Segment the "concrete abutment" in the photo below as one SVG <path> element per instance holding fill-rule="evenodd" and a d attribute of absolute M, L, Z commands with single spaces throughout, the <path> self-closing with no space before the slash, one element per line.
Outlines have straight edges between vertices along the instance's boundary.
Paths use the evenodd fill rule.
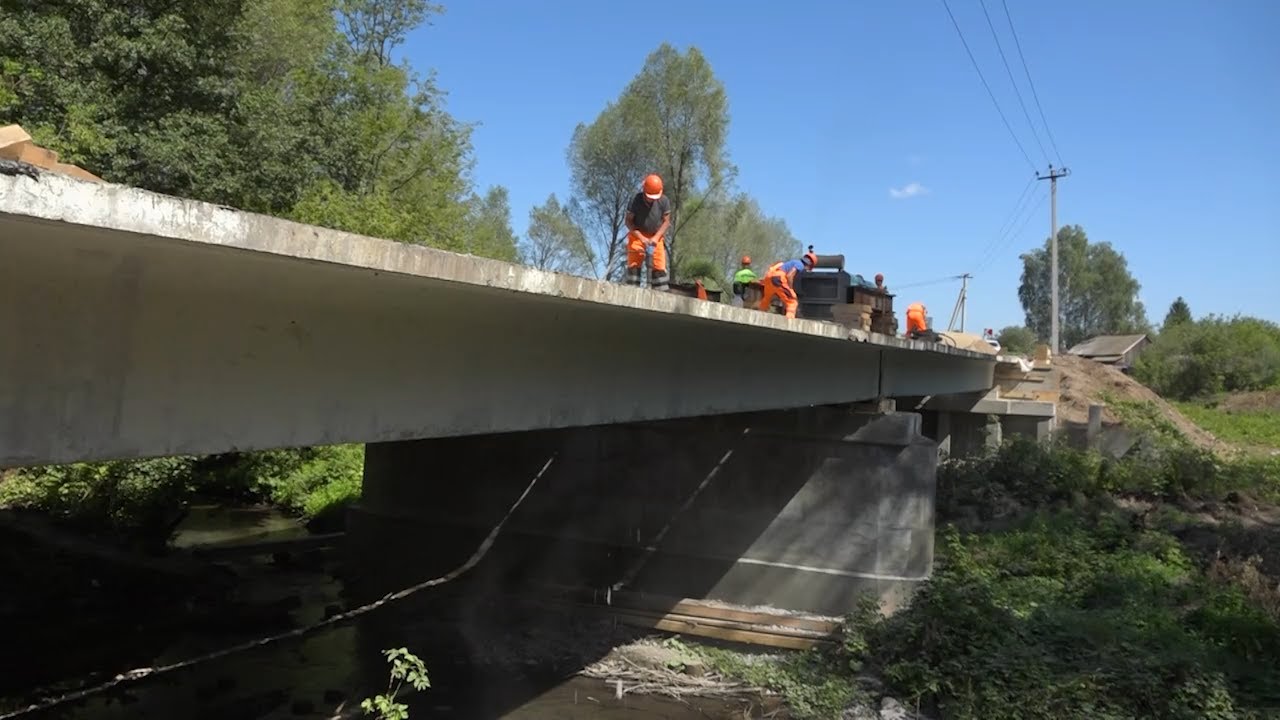
<path fill-rule="evenodd" d="M 937 444 L 922 435 L 919 413 L 872 414 L 839 407 L 820 408 L 605 426 L 371 444 L 367 447 L 363 499 L 350 518 L 348 535 L 358 593 L 375 595 L 451 571 L 471 555 L 537 473 L 547 468 L 485 558 L 468 576 L 468 585 L 505 591 L 540 585 L 622 589 L 666 597 L 703 599 L 837 615 L 850 610 L 861 593 L 874 592 L 892 609 L 932 568 Z"/>

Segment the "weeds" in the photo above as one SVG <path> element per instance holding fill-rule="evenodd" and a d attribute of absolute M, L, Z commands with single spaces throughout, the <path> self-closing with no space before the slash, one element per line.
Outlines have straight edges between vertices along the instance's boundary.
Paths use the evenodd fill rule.
<path fill-rule="evenodd" d="M 1239 411 L 1230 412 L 1204 404 L 1194 403 L 1178 403 L 1177 408 L 1191 420 L 1223 441 L 1243 446 L 1269 450 L 1280 449 L 1280 412 L 1273 410 Z"/>

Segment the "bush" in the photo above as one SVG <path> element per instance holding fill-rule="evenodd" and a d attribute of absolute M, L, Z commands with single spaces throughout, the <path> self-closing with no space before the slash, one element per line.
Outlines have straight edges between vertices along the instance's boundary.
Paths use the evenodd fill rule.
<path fill-rule="evenodd" d="M 179 457 L 145 460 L 86 463 L 12 470 L 0 483 L 0 506 L 39 510 L 89 533 L 108 534 L 155 550 L 162 547 L 185 514 L 188 504 L 197 497 L 243 502 L 270 501 L 329 530 L 341 524 L 341 511 L 360 495 L 363 469 L 363 445 L 347 445 L 231 454 L 203 458 Z"/>
<path fill-rule="evenodd" d="M 1114 492 L 1152 497 L 1217 497 L 1239 489 L 1261 490 L 1275 497 L 1280 459 L 1270 458 L 1223 459 L 1182 442 L 1167 442 L 1157 437 L 1122 460 L 1105 460 L 1095 454 L 1020 440 L 978 458 L 944 464 L 939 476 L 939 518 L 1000 520 L 970 525 L 968 534 L 951 525 L 941 530 L 936 571 L 903 612 L 846 636 L 845 652 L 856 669 L 864 664 L 881 674 L 897 696 L 935 708 L 944 718 L 1254 718 L 1280 706 L 1280 619 L 1261 605 L 1247 586 L 1210 575 L 1188 556 L 1174 534 L 1150 528 L 1111 499 Z"/>
<path fill-rule="evenodd" d="M 1224 458 L 1184 442 L 1166 442 L 1155 436 L 1123 459 L 1104 458 L 1098 454 L 1061 445 L 1047 445 L 1024 438 L 1013 439 L 996 451 L 968 459 L 951 461 L 939 468 L 937 499 L 941 519 L 952 520 L 962 515 L 963 508 L 974 508 L 983 520 L 1036 508 L 1071 505 L 1117 493 L 1161 500 L 1188 498 L 1219 499 L 1233 491 L 1248 491 L 1280 501 L 1280 457 Z"/>
<path fill-rule="evenodd" d="M 1034 332 L 1028 328 L 1020 326 L 1009 326 L 1002 329 L 997 336 L 1003 352 L 1007 354 L 1030 355 L 1034 352 L 1037 340 Z"/>
<path fill-rule="evenodd" d="M 1178 323 L 1167 329 L 1139 357 L 1134 369 L 1135 377 L 1163 396 L 1184 400 L 1226 392 L 1263 389 L 1280 384 L 1280 326 L 1260 319 L 1245 317 L 1226 318 L 1211 316 L 1193 323 Z"/>
<path fill-rule="evenodd" d="M 954 531 L 944 531 L 941 568 L 906 609 L 881 623 L 871 635 L 872 659 L 896 692 L 937 708 L 946 718 L 1226 718 L 1251 717 L 1280 700 L 1280 625 L 1249 604 L 1240 589 L 1207 581 L 1169 535 L 1134 529 L 1125 516 L 1114 513 L 1088 514 L 1070 512 L 1033 514 L 1018 527 L 997 534 L 963 536 Z"/>
<path fill-rule="evenodd" d="M 85 463 L 14 470 L 0 485 L 0 506 L 40 510 L 90 533 L 104 533 L 132 539 L 145 546 L 162 546 L 184 514 L 195 483 L 195 460 L 187 456 L 157 459 L 95 463 Z"/>

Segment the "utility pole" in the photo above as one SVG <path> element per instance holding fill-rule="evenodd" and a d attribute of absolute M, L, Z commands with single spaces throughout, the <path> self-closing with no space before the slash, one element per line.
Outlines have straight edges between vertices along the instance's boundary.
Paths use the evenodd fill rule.
<path fill-rule="evenodd" d="M 972 278 L 972 274 L 966 273 L 956 277 L 962 280 L 962 287 L 948 325 L 948 331 L 954 331 L 957 315 L 959 318 L 959 331 L 964 333 L 966 315 L 967 293 L 967 283 L 968 279 Z"/>
<path fill-rule="evenodd" d="M 1051 329 L 1050 348 L 1054 354 L 1059 354 L 1059 326 L 1060 322 L 1059 299 L 1059 273 L 1056 204 L 1056 192 L 1057 180 L 1070 174 L 1070 169 L 1064 167 L 1056 170 L 1050 163 L 1047 175 L 1036 174 L 1037 180 L 1049 180 L 1051 189 L 1050 197 L 1051 210 L 1050 214 L 1051 226 L 1050 246 L 1051 264 L 1050 270 L 1051 280 Z"/>

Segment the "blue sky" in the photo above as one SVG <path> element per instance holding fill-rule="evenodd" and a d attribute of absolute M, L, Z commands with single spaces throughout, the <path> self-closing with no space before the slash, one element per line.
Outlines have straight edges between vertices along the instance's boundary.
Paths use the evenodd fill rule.
<path fill-rule="evenodd" d="M 435 69 L 453 115 L 473 123 L 477 185 L 503 184 L 510 190 L 514 230 L 523 235 L 529 209 L 552 193 L 569 194 L 565 150 L 575 124 L 592 120 L 639 70 L 647 54 L 663 42 L 700 48 L 727 89 L 731 117 L 728 149 L 739 170 L 738 184 L 821 252 L 844 252 L 850 270 L 869 277 L 880 271 L 903 301 L 923 300 L 937 321 L 945 324 L 959 288 L 959 281 L 911 286 L 970 271 L 969 329 L 1022 323 L 1016 292 L 1023 253 L 1048 236 L 1047 182 L 1034 183 L 1026 210 L 1002 240 L 1000 233 L 1033 173 L 999 118 L 967 56 L 940 0 L 634 3 L 581 0 L 445 0 L 446 12 L 410 36 L 404 54 L 418 69 Z M 1280 322 L 1280 80 L 1280 3 L 1267 0 L 1080 0 L 1055 3 L 1007 0 L 1051 132 L 1072 175 L 1059 184 L 1059 224 L 1082 224 L 1092 241 L 1109 241 L 1127 257 L 1153 321 L 1158 323 L 1175 296 L 1184 295 L 1195 314 L 1244 312 Z M 1046 164 L 1016 98 L 977 0 L 948 1 L 1010 124 L 1038 169 Z M 1049 158 L 1058 163 L 1028 91 L 1000 0 L 985 1 Z"/>

